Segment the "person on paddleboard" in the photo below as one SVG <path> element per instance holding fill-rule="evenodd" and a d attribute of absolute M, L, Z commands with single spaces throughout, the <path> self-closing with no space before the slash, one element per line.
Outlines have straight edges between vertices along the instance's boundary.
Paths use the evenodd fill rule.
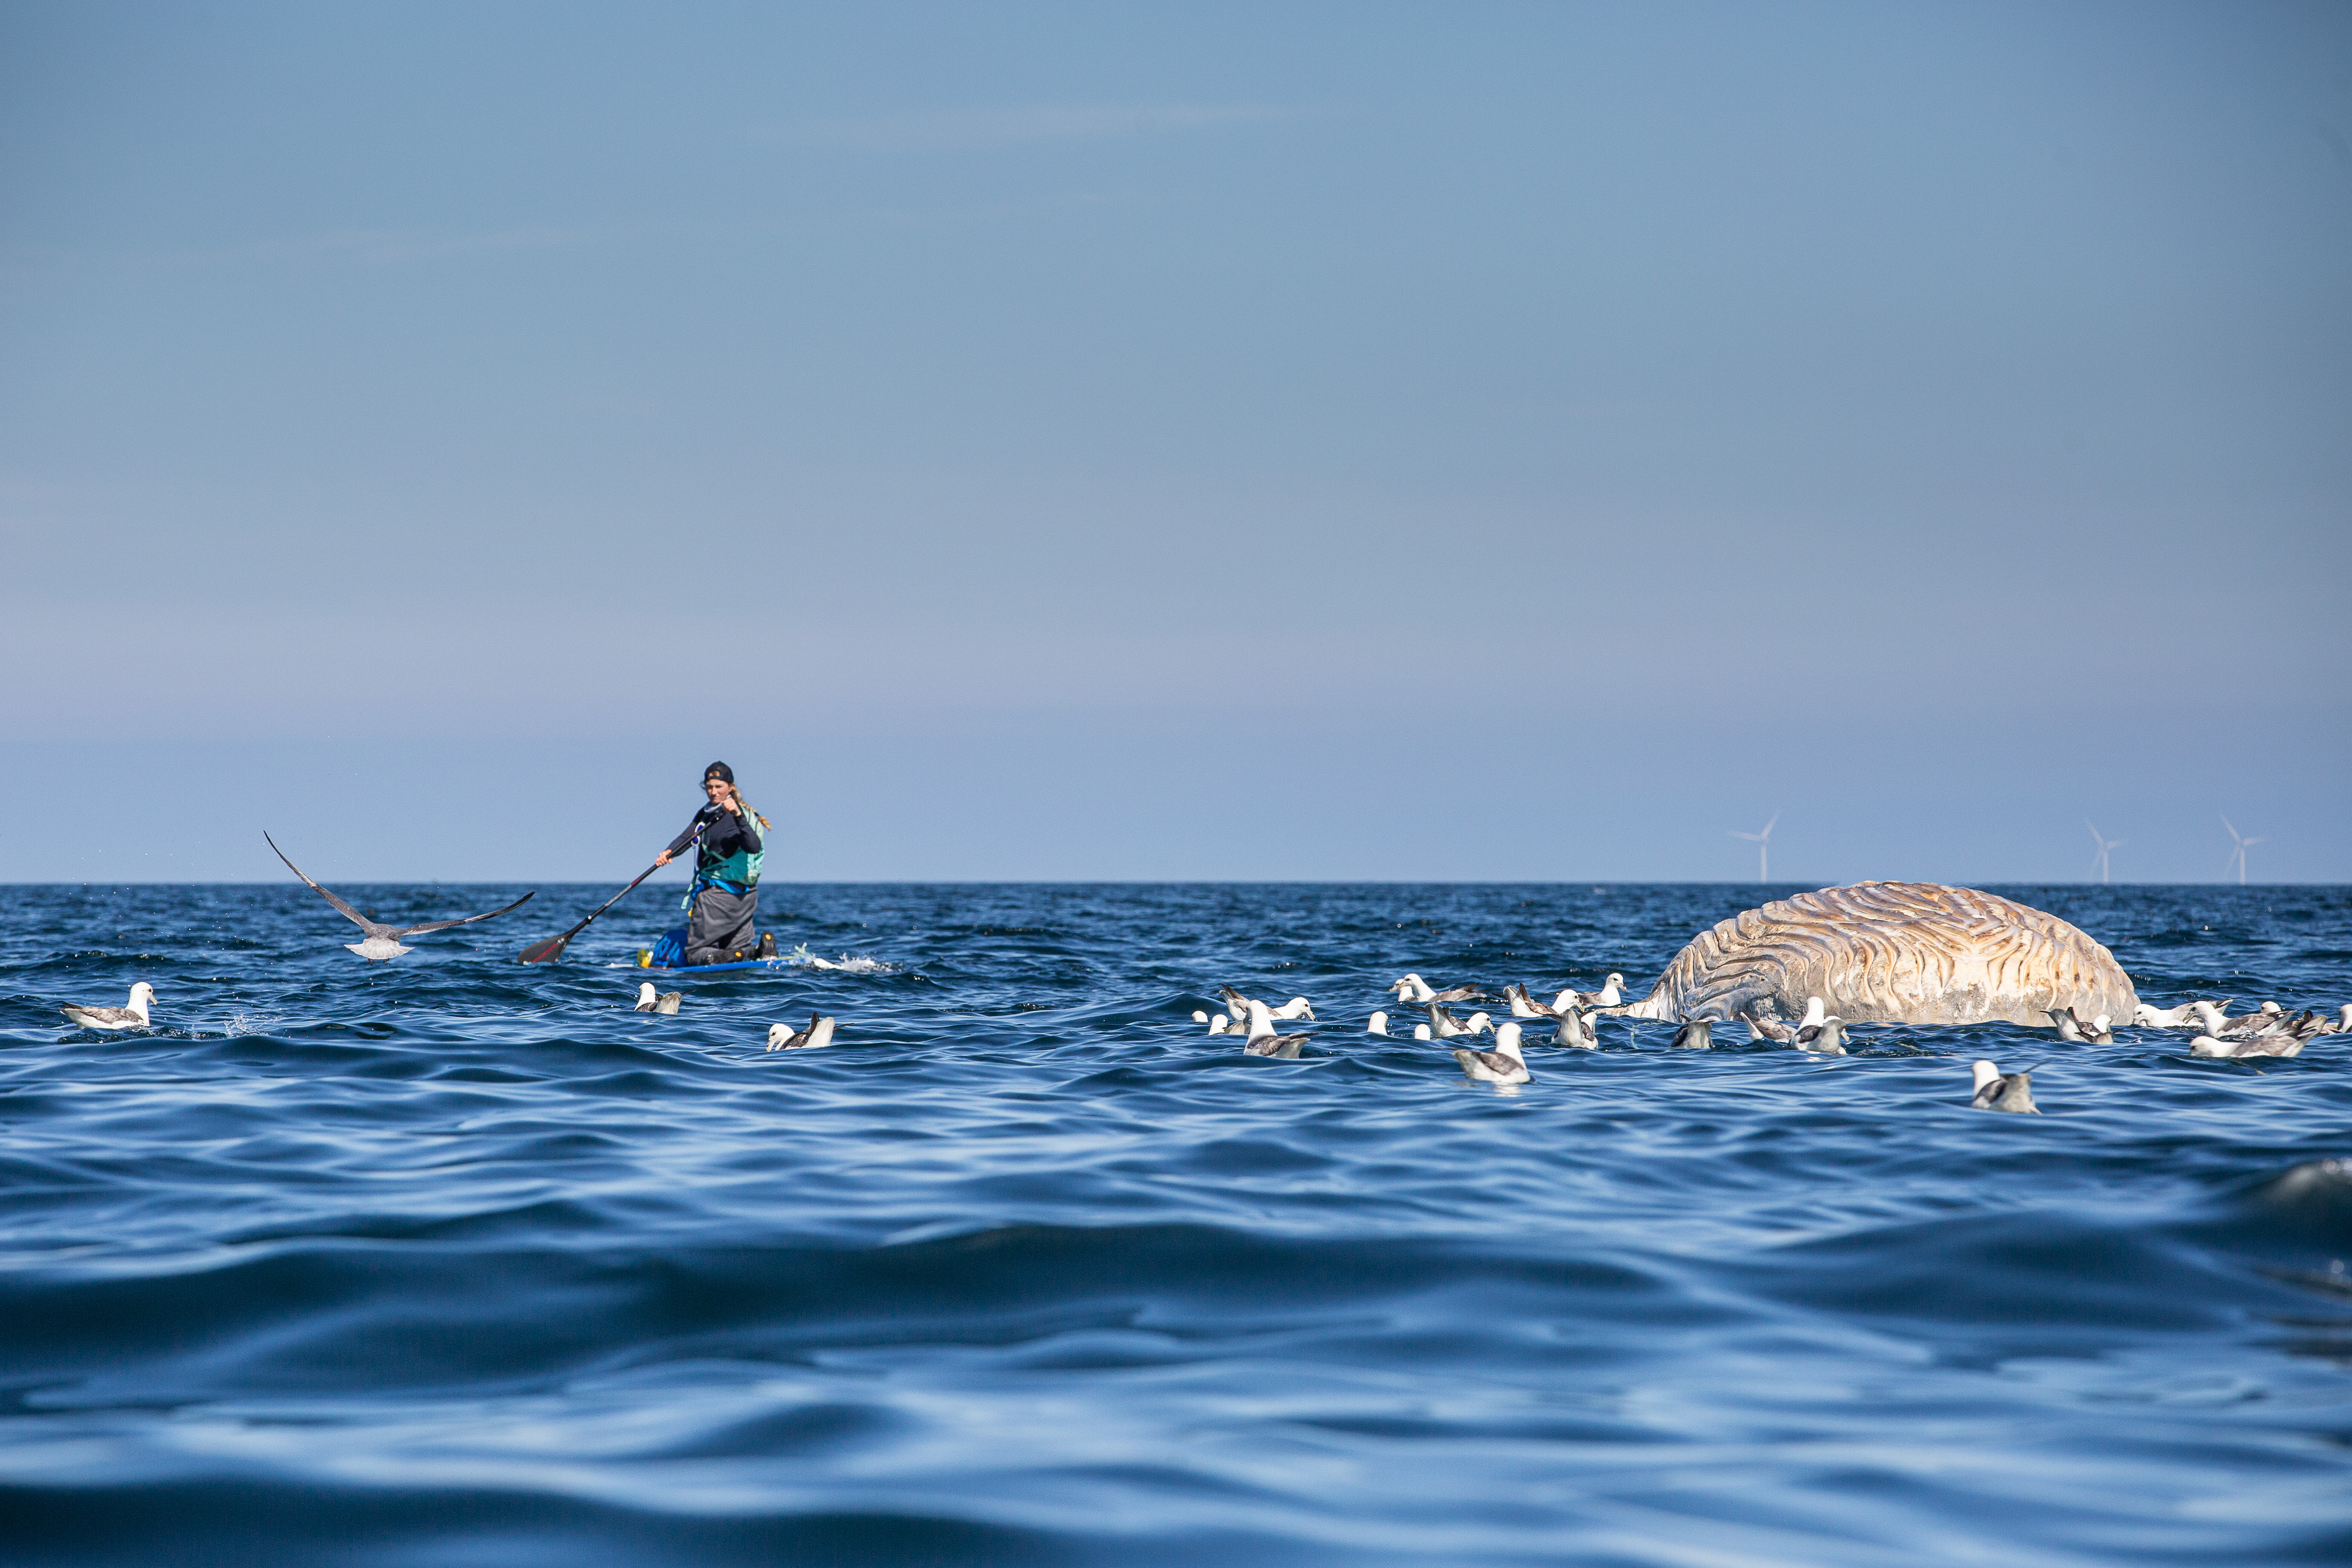
<path fill-rule="evenodd" d="M 753 926 L 757 907 L 757 882 L 764 852 L 761 833 L 770 824 L 741 801 L 730 766 L 716 761 L 706 769 L 703 781 L 709 803 L 656 860 L 656 867 L 667 865 L 700 835 L 695 874 L 683 906 L 690 911 L 685 943 L 685 964 L 699 966 L 774 955 L 774 937 L 755 938 Z"/>

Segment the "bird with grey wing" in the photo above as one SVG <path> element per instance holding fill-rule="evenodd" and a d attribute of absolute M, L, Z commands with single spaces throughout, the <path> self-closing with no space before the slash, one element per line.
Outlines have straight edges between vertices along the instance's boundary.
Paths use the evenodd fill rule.
<path fill-rule="evenodd" d="M 1522 1028 L 1517 1022 L 1508 1022 L 1496 1028 L 1495 1047 L 1492 1051 L 1471 1048 L 1454 1048 L 1452 1053 L 1466 1077 L 1475 1081 L 1484 1081 L 1507 1086 L 1528 1082 L 1532 1075 L 1526 1064 L 1521 1045 Z"/>
<path fill-rule="evenodd" d="M 1712 1048 L 1712 1021 L 1706 1019 L 1692 1019 L 1685 1022 L 1678 1027 L 1671 1041 L 1672 1046 L 1682 1048 Z"/>
<path fill-rule="evenodd" d="M 1299 1057 L 1303 1046 L 1311 1040 L 1312 1035 L 1305 1033 L 1284 1035 L 1275 1032 L 1273 1015 L 1263 1001 L 1249 1000 L 1244 1050 L 1247 1055 L 1294 1059 Z"/>
<path fill-rule="evenodd" d="M 771 1026 L 767 1038 L 767 1050 L 824 1048 L 832 1043 L 837 1026 L 836 1018 L 813 1012 L 807 1028 L 795 1031 L 787 1024 L 779 1022 Z"/>
<path fill-rule="evenodd" d="M 2031 1092 L 2031 1075 L 2040 1065 L 2004 1074 L 1990 1059 L 1979 1059 L 1970 1064 L 1974 1086 L 1970 1108 L 2015 1114 L 2040 1114 Z"/>
<path fill-rule="evenodd" d="M 2105 1014 L 2099 1014 L 2087 1022 L 2081 1019 L 2071 1006 L 2046 1010 L 2062 1040 L 2076 1043 L 2113 1044 L 2112 1021 Z"/>
<path fill-rule="evenodd" d="M 398 940 L 403 937 L 431 932 L 485 921 L 511 910 L 535 896 L 535 890 L 508 905 L 482 914 L 399 928 L 366 918 L 345 900 L 321 886 L 293 864 L 265 833 L 266 841 L 296 875 L 340 912 L 362 928 L 366 937 L 362 942 L 342 944 L 356 954 L 372 961 L 386 961 L 414 951 Z"/>
<path fill-rule="evenodd" d="M 131 986 L 127 1006 L 121 1007 L 61 1005 L 60 1010 L 69 1022 L 83 1027 L 106 1031 L 152 1028 L 150 1005 L 155 1000 L 155 993 L 150 984 L 142 980 Z"/>
<path fill-rule="evenodd" d="M 1591 1011 L 1581 1008 L 1570 1000 L 1563 1000 L 1555 1010 L 1559 1023 L 1554 1044 L 1566 1047 L 1598 1049 L 1598 1042 L 1590 1021 Z M 1562 993 L 1564 999 L 1572 994 Z"/>

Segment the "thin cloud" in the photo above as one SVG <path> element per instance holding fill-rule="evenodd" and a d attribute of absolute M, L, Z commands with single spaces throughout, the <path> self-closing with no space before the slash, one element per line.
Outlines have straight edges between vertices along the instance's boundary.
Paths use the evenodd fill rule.
<path fill-rule="evenodd" d="M 1260 123 L 1287 117 L 1289 111 L 1262 105 L 1041 106 L 1013 109 L 946 111 L 822 122 L 813 129 L 816 140 L 869 150 L 953 150 L 1010 146 L 1055 141 L 1100 140 Z"/>

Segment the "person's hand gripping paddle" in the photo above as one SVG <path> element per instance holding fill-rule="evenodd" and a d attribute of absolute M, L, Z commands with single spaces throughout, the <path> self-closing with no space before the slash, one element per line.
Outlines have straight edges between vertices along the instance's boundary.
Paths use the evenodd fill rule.
<path fill-rule="evenodd" d="M 612 898 L 564 933 L 534 943 L 522 950 L 518 961 L 526 964 L 551 962 L 561 956 L 569 942 L 672 858 L 666 854 Z M 699 828 L 686 847 L 690 851 L 698 842 L 701 833 Z"/>

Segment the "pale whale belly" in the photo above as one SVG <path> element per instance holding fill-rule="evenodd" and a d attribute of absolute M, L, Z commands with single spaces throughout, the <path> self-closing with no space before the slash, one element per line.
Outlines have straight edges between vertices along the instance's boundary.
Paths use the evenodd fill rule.
<path fill-rule="evenodd" d="M 1829 1012 L 1849 1021 L 1952 1026 L 2000 1020 L 2048 1028 L 2048 1009 L 2071 1006 L 2080 1018 L 2131 1019 L 2137 998 L 2131 983 L 2107 949 L 2063 920 L 1994 895 L 1930 883 L 1868 882 L 1779 900 L 1721 922 L 1694 940 L 1671 962 L 1648 996 L 1625 1010 L 1629 1016 L 1661 1019 L 1729 1018 L 1749 1012 L 1790 1021 L 1803 1015 L 1808 996 L 1822 996 Z"/>

